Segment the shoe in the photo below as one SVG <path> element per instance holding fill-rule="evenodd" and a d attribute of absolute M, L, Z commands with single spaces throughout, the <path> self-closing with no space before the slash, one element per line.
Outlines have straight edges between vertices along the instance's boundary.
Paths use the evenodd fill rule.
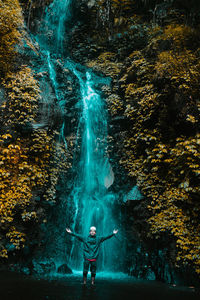
<path fill-rule="evenodd" d="M 93 276 L 91 279 L 91 285 L 94 286 L 95 286 L 95 278 Z"/>

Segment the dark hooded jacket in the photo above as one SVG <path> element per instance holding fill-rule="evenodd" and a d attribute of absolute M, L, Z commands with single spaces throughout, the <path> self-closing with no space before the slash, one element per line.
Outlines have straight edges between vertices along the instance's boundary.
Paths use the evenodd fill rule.
<path fill-rule="evenodd" d="M 83 255 L 85 259 L 97 259 L 97 258 L 99 254 L 99 250 L 101 243 L 110 238 L 114 236 L 115 234 L 113 233 L 109 235 L 104 237 L 98 236 L 95 235 L 95 236 L 88 235 L 88 236 L 84 238 L 84 237 L 80 235 L 75 233 L 71 233 L 71 235 L 75 236 L 76 238 L 84 244 L 83 249 Z"/>

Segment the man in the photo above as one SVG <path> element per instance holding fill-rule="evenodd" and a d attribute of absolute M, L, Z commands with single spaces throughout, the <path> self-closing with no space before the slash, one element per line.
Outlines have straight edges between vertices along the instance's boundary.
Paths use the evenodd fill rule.
<path fill-rule="evenodd" d="M 87 280 L 87 276 L 89 268 L 90 268 L 91 274 L 91 284 L 93 285 L 95 284 L 96 266 L 96 262 L 99 254 L 99 250 L 101 243 L 117 234 L 118 230 L 114 229 L 112 234 L 109 235 L 104 237 L 96 236 L 96 227 L 92 226 L 91 228 L 90 226 L 90 231 L 88 237 L 85 238 L 78 234 L 74 233 L 68 228 L 66 228 L 67 233 L 68 233 L 74 236 L 80 241 L 84 243 L 83 252 L 84 259 L 83 270 L 83 284 L 86 285 Z"/>

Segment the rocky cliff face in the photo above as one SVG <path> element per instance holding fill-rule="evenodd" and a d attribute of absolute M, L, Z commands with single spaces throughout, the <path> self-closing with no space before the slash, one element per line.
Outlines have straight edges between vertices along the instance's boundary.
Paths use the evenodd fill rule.
<path fill-rule="evenodd" d="M 28 19 L 32 10 L 26 11 L 30 4 L 23 2 L 20 7 L 19 1 L 0 1 L 0 12 L 2 20 L 0 29 L 1 33 L 1 56 L 0 60 L 1 76 L 1 113 L 0 117 L 1 127 L 1 137 L 0 144 L 1 154 L 1 196 L 0 217 L 1 222 L 0 239 L 0 249 L 2 264 L 13 264 L 22 260 L 30 264 L 34 251 L 44 247 L 44 240 L 45 232 L 41 230 L 47 222 L 50 213 L 57 202 L 56 198 L 58 177 L 64 177 L 71 164 L 72 157 L 70 149 L 73 145 L 73 136 L 69 137 L 68 153 L 59 139 L 61 123 L 61 110 L 56 101 L 55 91 L 48 73 L 47 65 L 43 68 L 44 62 L 37 43 L 33 42 L 24 21 L 24 15 Z M 74 96 L 76 84 L 70 74 L 63 79 L 61 73 L 59 81 L 65 82 L 65 92 L 71 100 Z M 39 2 L 33 2 L 34 13 L 38 16 L 38 9 L 42 7 Z M 69 104 L 67 119 L 70 113 L 70 100 Z M 69 132 L 73 131 L 69 125 Z M 73 116 L 71 122 L 73 128 Z M 58 63 L 57 68 L 61 67 Z"/>
<path fill-rule="evenodd" d="M 99 75 L 111 78 L 111 86 L 101 86 L 101 92 L 106 99 L 109 112 L 109 145 L 108 150 L 116 182 L 109 188 L 119 195 L 119 206 L 128 238 L 126 242 L 127 252 L 125 271 L 139 278 L 157 279 L 172 282 L 194 283 L 200 272 L 199 241 L 199 176 L 200 172 L 199 157 L 199 80 L 199 7 L 195 0 L 189 9 L 184 1 L 164 1 L 156 5 L 154 1 L 131 1 L 105 0 L 93 1 L 82 0 L 72 2 L 73 21 L 69 27 L 65 51 L 76 61 L 90 68 Z M 62 62 L 58 62 L 57 67 L 60 71 L 60 81 L 70 100 L 65 108 L 65 120 L 68 125 L 64 133 L 70 148 L 57 143 L 61 125 L 60 119 L 61 115 L 47 69 L 41 69 L 42 59 L 38 45 L 31 40 L 24 25 L 23 14 L 30 30 L 33 34 L 39 28 L 44 8 L 52 1 L 22 1 L 20 6 L 16 0 L 17 10 L 13 6 L 13 1 L 1 3 L 0 11 L 6 20 L 12 10 L 13 18 L 8 28 L 1 28 L 3 45 L 0 58 L 1 67 L 3 71 L 1 94 L 4 100 L 1 104 L 1 122 L 3 130 L 1 135 L 2 177 L 1 236 L 1 255 L 4 263 L 9 257 L 9 263 L 15 263 L 19 257 L 25 257 L 31 260 L 40 245 L 42 252 L 50 236 L 44 237 L 45 232 L 52 231 L 56 237 L 61 229 L 53 223 L 63 206 L 61 196 L 64 186 L 67 194 L 72 185 L 73 172 L 71 168 L 72 156 L 77 125 L 76 98 L 76 80 L 69 71 L 63 69 Z M 136 185 L 142 198 L 131 191 Z M 9 44 L 4 36 L 9 33 Z"/>
<path fill-rule="evenodd" d="M 133 239 L 138 235 L 143 247 L 143 259 L 144 265 L 137 261 L 140 255 L 133 254 L 133 269 L 132 273 L 138 276 L 137 263 L 140 271 L 146 268 L 158 278 L 170 281 L 174 281 L 174 266 L 187 270 L 193 267 L 199 274 L 199 212 L 198 208 L 199 188 L 199 49 L 198 37 L 199 31 L 199 5 L 195 3 L 197 9 L 194 14 L 194 7 L 189 9 L 185 3 L 169 2 L 157 4 L 151 3 L 138 5 L 133 1 L 105 1 L 89 2 L 85 1 L 81 10 L 85 12 L 80 23 L 72 32 L 71 52 L 74 59 L 83 62 L 94 70 L 112 78 L 112 85 L 110 90 L 105 90 L 111 121 L 110 133 L 111 139 L 110 150 L 113 161 L 117 162 L 116 174 L 124 174 L 128 185 L 119 175 L 118 187 L 130 189 L 136 184 L 144 196 L 143 201 L 128 201 L 126 211 L 129 225 L 137 234 L 132 235 Z M 137 252 L 136 247 L 133 252 Z"/>

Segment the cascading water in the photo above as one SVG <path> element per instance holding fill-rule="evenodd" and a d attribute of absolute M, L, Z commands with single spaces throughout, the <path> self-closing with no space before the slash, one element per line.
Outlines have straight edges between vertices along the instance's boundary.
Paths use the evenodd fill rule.
<path fill-rule="evenodd" d="M 66 22 L 69 22 L 71 17 L 71 4 L 72 0 L 55 0 L 49 5 L 44 18 L 42 30 L 34 37 L 38 43 L 48 65 L 48 70 L 54 92 L 62 113 L 63 121 L 60 132 L 63 141 L 66 144 L 64 133 L 65 121 L 65 105 L 67 101 L 60 91 L 60 85 L 57 79 L 56 66 L 60 57 L 63 63 L 63 67 L 71 71 L 77 78 L 80 88 L 80 98 L 78 102 L 79 114 L 79 123 L 77 133 L 77 139 L 75 152 L 79 154 L 79 161 L 74 161 L 73 167 L 76 171 L 76 175 L 74 179 L 74 183 L 71 194 L 66 201 L 65 207 L 66 211 L 65 215 L 68 223 L 68 219 L 69 201 L 73 201 L 74 207 L 74 213 L 72 229 L 85 236 L 89 235 L 89 228 L 93 225 L 97 227 L 97 234 L 104 235 L 110 234 L 116 226 L 116 216 L 114 216 L 115 206 L 115 195 L 107 190 L 114 180 L 114 175 L 111 168 L 108 155 L 106 150 L 107 146 L 107 114 L 105 104 L 95 86 L 109 81 L 92 74 L 92 72 L 70 60 L 70 57 L 66 55 L 67 51 L 64 49 L 66 38 Z M 116 236 L 102 244 L 102 251 L 100 252 L 99 269 L 106 269 L 112 270 L 122 246 L 118 244 Z M 72 268 L 77 269 L 82 269 L 82 256 L 78 242 L 74 239 L 68 260 Z M 117 252 L 116 248 L 120 248 Z"/>
<path fill-rule="evenodd" d="M 98 93 L 94 89 L 95 82 L 92 78 L 91 72 L 87 71 L 84 75 L 77 71 L 76 67 L 72 64 L 67 63 L 68 68 L 73 70 L 74 73 L 79 80 L 81 93 L 80 106 L 80 115 L 77 136 L 81 135 L 80 161 L 76 167 L 78 171 L 74 185 L 72 194 L 72 198 L 75 204 L 76 210 L 74 218 L 73 230 L 81 232 L 86 237 L 92 224 L 97 227 L 98 234 L 104 235 L 110 233 L 116 225 L 112 213 L 115 196 L 107 190 L 114 180 L 114 175 L 112 171 L 106 151 L 107 143 L 107 116 L 104 102 Z M 107 244 L 103 244 L 101 262 L 99 265 L 100 268 L 111 267 L 113 263 L 113 247 L 116 241 L 109 240 Z M 79 252 L 78 242 L 75 241 L 71 250 L 71 264 L 76 269 L 80 268 L 82 258 Z"/>
<path fill-rule="evenodd" d="M 64 108 L 66 103 L 66 99 L 65 99 L 60 91 L 60 87 L 57 80 L 56 67 L 58 58 L 63 57 L 63 42 L 65 34 L 65 23 L 67 18 L 70 18 L 71 12 L 71 0 L 54 0 L 46 9 L 45 16 L 41 24 L 38 34 L 34 36 L 35 40 L 39 43 L 41 54 L 42 52 L 44 56 L 49 70 L 49 75 L 55 94 L 59 106 L 61 110 L 62 118 L 63 120 L 60 132 L 59 140 L 63 139 L 66 149 L 67 145 L 64 135 L 65 122 L 64 119 Z"/>

